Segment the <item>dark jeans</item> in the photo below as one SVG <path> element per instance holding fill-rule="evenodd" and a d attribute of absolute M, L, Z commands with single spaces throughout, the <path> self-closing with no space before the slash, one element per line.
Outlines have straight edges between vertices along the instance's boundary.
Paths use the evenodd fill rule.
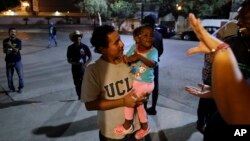
<path fill-rule="evenodd" d="M 204 141 L 216 141 L 220 139 L 225 139 L 233 135 L 229 132 L 229 128 L 228 124 L 224 121 L 219 113 L 220 112 L 215 112 L 211 117 L 207 123 L 207 125 L 205 129 L 204 137 Z"/>
<path fill-rule="evenodd" d="M 200 98 L 199 101 L 197 112 L 198 119 L 197 122 L 197 126 L 202 128 L 207 122 L 211 117 L 217 110 L 217 108 L 216 104 L 214 100 L 209 98 Z M 209 80 L 203 80 L 203 83 L 207 85 L 210 85 L 211 87 L 211 80 L 207 79 Z"/>
<path fill-rule="evenodd" d="M 18 89 L 22 89 L 24 87 L 23 76 L 23 66 L 21 60 L 19 61 L 14 63 L 10 63 L 6 62 L 6 73 L 8 82 L 8 86 L 10 90 L 15 90 L 15 87 L 13 81 L 14 69 L 15 69 L 19 78 L 19 85 Z"/>
<path fill-rule="evenodd" d="M 48 44 L 48 46 L 50 46 L 52 42 L 53 40 L 55 44 L 56 47 L 57 45 L 57 40 L 56 35 L 49 35 Z"/>
<path fill-rule="evenodd" d="M 139 140 L 135 139 L 135 132 L 131 134 L 126 135 L 123 139 L 111 139 L 106 137 L 102 135 L 100 131 L 99 132 L 99 137 L 100 141 L 143 141 L 143 139 Z"/>
<path fill-rule="evenodd" d="M 73 67 L 72 68 L 72 74 L 75 87 L 76 92 L 78 96 L 79 101 L 81 98 L 81 87 L 84 73 L 84 69 L 83 71 L 81 66 L 75 66 Z"/>
<path fill-rule="evenodd" d="M 154 69 L 154 88 L 152 92 L 152 108 L 155 109 L 156 109 L 157 102 L 159 93 L 159 80 L 158 82 L 159 76 L 159 66 L 157 65 Z M 147 102 L 145 102 L 144 105 L 145 109 L 147 109 Z"/>
<path fill-rule="evenodd" d="M 216 104 L 215 103 L 213 99 L 204 98 L 200 98 L 199 101 L 198 109 L 197 110 L 198 118 L 197 122 L 197 126 L 202 127 L 206 124 L 209 119 L 217 110 Z"/>

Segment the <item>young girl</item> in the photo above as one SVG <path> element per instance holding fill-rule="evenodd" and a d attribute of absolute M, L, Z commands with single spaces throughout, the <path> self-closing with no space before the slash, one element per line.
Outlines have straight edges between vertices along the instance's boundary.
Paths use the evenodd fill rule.
<path fill-rule="evenodd" d="M 158 54 L 157 50 L 153 47 L 153 30 L 151 26 L 147 25 L 143 25 L 135 29 L 133 33 L 134 39 L 136 43 L 130 49 L 127 54 L 124 58 L 125 63 L 129 63 L 131 66 L 131 72 L 133 79 L 133 89 L 135 89 L 135 92 L 138 96 L 147 94 L 152 92 L 154 88 L 154 81 L 153 69 L 157 64 L 158 58 Z M 132 126 L 135 108 L 125 107 L 125 120 L 124 124 L 117 127 L 114 130 L 115 133 L 121 135 L 125 135 L 133 132 L 133 126 Z M 147 114 L 143 104 L 142 104 L 135 107 L 138 113 L 139 118 L 141 126 L 141 129 L 136 132 L 135 137 L 137 139 L 141 139 L 147 135 L 150 131 L 150 128 L 148 127 L 147 118 Z"/>

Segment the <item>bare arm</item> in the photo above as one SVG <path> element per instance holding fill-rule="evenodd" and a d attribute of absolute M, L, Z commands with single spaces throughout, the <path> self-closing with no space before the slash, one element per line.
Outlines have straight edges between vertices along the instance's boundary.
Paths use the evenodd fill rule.
<path fill-rule="evenodd" d="M 215 100 L 217 106 L 219 111 L 225 121 L 230 124 L 250 124 L 250 108 L 249 110 L 250 104 L 249 100 L 250 98 L 250 85 L 244 80 L 242 75 L 237 65 L 237 62 L 230 48 L 224 49 L 218 49 L 218 46 L 222 44 L 223 42 L 210 35 L 201 25 L 199 20 L 197 20 L 193 14 L 189 14 L 189 20 L 191 25 L 197 36 L 200 40 L 199 46 L 189 49 L 186 54 L 192 55 L 191 54 L 203 52 L 204 53 L 209 53 L 213 50 L 217 50 L 215 56 L 213 64 L 212 75 L 213 80 L 212 83 L 212 95 Z"/>
<path fill-rule="evenodd" d="M 107 110 L 119 107 L 127 106 L 128 107 L 133 107 L 137 105 L 141 104 L 146 100 L 146 96 L 144 97 L 137 97 L 133 89 L 132 91 L 131 91 L 124 97 L 120 99 L 114 100 L 98 99 L 95 100 L 90 102 L 85 102 L 85 106 L 87 110 Z"/>
<path fill-rule="evenodd" d="M 151 67 L 155 67 L 155 62 L 146 58 L 143 56 L 135 52 L 134 54 L 128 57 L 128 62 L 135 62 L 139 60 L 141 61 L 147 66 L 153 68 Z"/>
<path fill-rule="evenodd" d="M 232 49 L 228 49 L 224 51 L 219 51 L 216 55 L 214 59 L 212 76 L 213 80 L 213 86 L 212 90 L 213 92 L 213 96 L 216 102 L 218 108 L 220 112 L 223 117 L 228 123 L 235 124 L 250 124 L 250 111 L 249 107 L 250 105 L 249 101 L 250 97 L 250 86 L 243 77 L 238 67 L 237 62 L 231 50 Z"/>
<path fill-rule="evenodd" d="M 93 110 L 107 110 L 112 109 L 118 107 L 124 106 L 123 101 L 123 99 L 113 100 L 112 101 L 110 100 L 98 99 L 90 102 L 86 102 L 85 105 L 86 109 L 90 111 Z"/>
<path fill-rule="evenodd" d="M 211 87 L 208 85 L 203 84 L 199 83 L 198 86 L 198 87 L 189 86 L 185 86 L 185 90 L 190 94 L 201 98 L 212 98 L 212 96 Z"/>

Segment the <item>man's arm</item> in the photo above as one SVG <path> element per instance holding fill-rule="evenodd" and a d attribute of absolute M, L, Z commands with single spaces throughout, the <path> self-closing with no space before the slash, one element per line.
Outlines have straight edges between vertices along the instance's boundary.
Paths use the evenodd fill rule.
<path fill-rule="evenodd" d="M 92 58 L 92 54 L 89 48 L 87 46 L 87 56 L 88 58 L 85 64 L 85 67 L 91 62 Z"/>
<path fill-rule="evenodd" d="M 3 42 L 3 52 L 6 53 L 7 53 L 7 51 L 9 47 L 9 43 L 5 40 Z"/>
<path fill-rule="evenodd" d="M 109 110 L 114 108 L 126 106 L 129 107 L 133 107 L 137 105 L 141 104 L 146 100 L 144 96 L 138 98 L 132 89 L 126 96 L 120 99 L 113 100 L 101 99 L 99 98 L 93 101 L 87 102 L 85 102 L 85 106 L 87 110 L 91 111 L 92 110 Z"/>

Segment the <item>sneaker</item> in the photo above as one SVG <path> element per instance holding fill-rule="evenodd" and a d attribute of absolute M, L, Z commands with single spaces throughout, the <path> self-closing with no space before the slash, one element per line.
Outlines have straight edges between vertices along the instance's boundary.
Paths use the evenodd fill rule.
<path fill-rule="evenodd" d="M 121 126 L 117 126 L 114 130 L 114 133 L 117 135 L 125 135 L 133 133 L 133 129 L 134 131 L 133 126 L 132 124 L 129 129 L 126 129 L 122 126 L 124 125 L 119 125 Z"/>
<path fill-rule="evenodd" d="M 135 134 L 135 138 L 139 140 L 143 138 L 147 135 L 148 135 L 151 130 L 149 127 L 145 130 L 141 129 L 139 129 Z"/>
<path fill-rule="evenodd" d="M 18 92 L 19 93 L 21 94 L 23 91 L 23 89 L 19 89 Z"/>
<path fill-rule="evenodd" d="M 14 92 L 15 92 L 15 89 L 9 89 L 8 93 L 9 91 L 9 93 Z"/>
<path fill-rule="evenodd" d="M 157 113 L 157 111 L 151 107 L 152 108 L 149 108 L 146 110 L 149 116 L 150 115 L 156 115 Z"/>

